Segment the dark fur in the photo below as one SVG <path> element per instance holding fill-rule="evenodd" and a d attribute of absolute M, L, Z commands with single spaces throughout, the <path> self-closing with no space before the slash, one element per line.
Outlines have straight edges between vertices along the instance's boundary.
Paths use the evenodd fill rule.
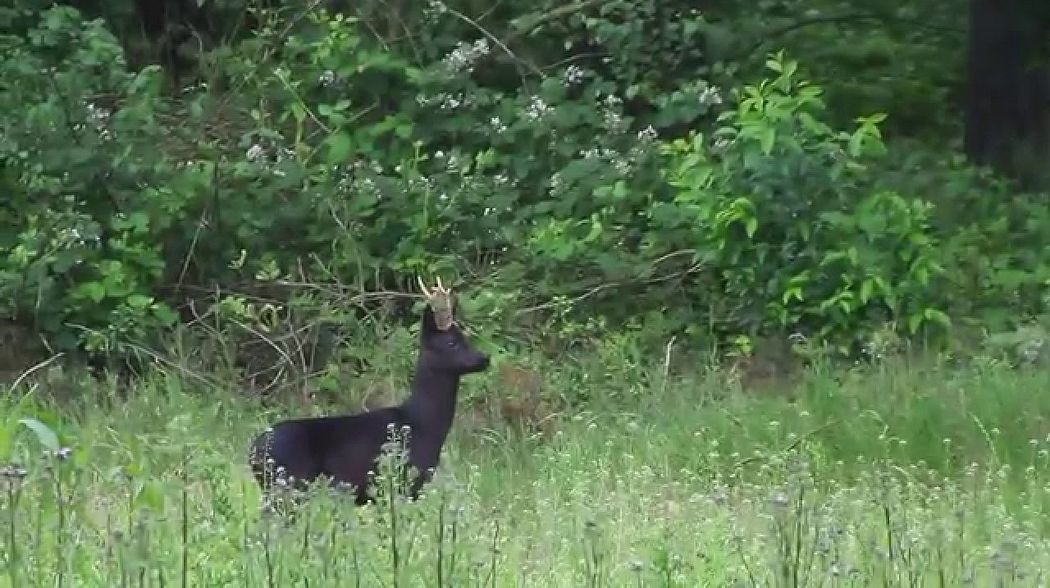
<path fill-rule="evenodd" d="M 399 431 L 408 426 L 408 462 L 417 471 L 409 486 L 409 495 L 415 499 L 423 484 L 429 480 L 439 461 L 440 452 L 453 422 L 460 376 L 488 369 L 489 358 L 472 347 L 456 324 L 445 331 L 437 330 L 432 310 L 428 306 L 422 319 L 421 344 L 411 394 L 402 404 L 353 415 L 289 420 L 279 422 L 255 439 L 250 450 L 250 463 L 257 482 L 268 492 L 274 481 L 284 480 L 301 489 L 323 475 L 334 485 L 354 487 L 357 505 L 368 501 L 369 472 L 375 472 L 382 446 L 388 439 L 388 431 L 392 427 Z"/>

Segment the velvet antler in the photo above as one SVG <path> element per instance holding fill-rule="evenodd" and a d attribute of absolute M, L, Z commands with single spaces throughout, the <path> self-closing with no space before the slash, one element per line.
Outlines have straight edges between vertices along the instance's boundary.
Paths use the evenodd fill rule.
<path fill-rule="evenodd" d="M 432 289 L 428 289 L 421 278 L 417 277 L 417 281 L 433 312 L 436 326 L 441 330 L 446 330 L 451 327 L 454 321 L 453 312 L 453 295 L 451 289 L 445 288 L 439 276 L 436 281 L 436 286 Z"/>

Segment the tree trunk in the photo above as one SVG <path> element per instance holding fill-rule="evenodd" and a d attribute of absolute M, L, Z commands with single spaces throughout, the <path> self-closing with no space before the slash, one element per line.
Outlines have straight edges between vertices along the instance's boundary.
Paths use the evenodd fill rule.
<path fill-rule="evenodd" d="M 969 79 L 965 119 L 965 151 L 974 163 L 988 166 L 1020 181 L 1029 188 L 1050 187 L 1050 77 L 1046 47 L 1050 32 L 1050 11 L 1045 7 L 1049 0 L 970 0 Z"/>

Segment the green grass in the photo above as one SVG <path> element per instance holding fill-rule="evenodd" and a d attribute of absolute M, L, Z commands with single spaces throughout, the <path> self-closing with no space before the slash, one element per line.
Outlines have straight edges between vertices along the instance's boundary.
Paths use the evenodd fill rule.
<path fill-rule="evenodd" d="M 436 482 L 417 505 L 382 497 L 374 507 L 356 508 L 328 493 L 319 493 L 295 521 L 286 524 L 260 514 L 260 495 L 246 468 L 246 445 L 265 424 L 292 409 L 271 409 L 161 372 L 137 384 L 128 398 L 118 398 L 112 387 L 87 385 L 80 401 L 46 401 L 47 384 L 0 399 L 0 465 L 14 461 L 27 470 L 23 479 L 0 474 L 0 586 L 437 586 L 439 574 L 446 586 L 1038 586 L 1050 568 L 1050 545 L 1044 540 L 1049 502 L 1050 372 L 1018 372 L 999 367 L 951 369 L 898 363 L 848 372 L 811 372 L 792 394 L 743 394 L 715 372 L 661 383 L 644 372 L 630 382 L 616 372 L 585 379 L 570 366 L 557 370 L 542 366 L 550 388 L 586 385 L 592 411 L 574 410 L 555 420 L 549 435 L 529 436 L 474 419 L 457 424 Z M 60 445 L 74 449 L 66 460 L 47 455 L 23 418 L 37 418 L 58 433 Z M 499 393 L 494 376 L 465 382 L 465 403 Z"/>

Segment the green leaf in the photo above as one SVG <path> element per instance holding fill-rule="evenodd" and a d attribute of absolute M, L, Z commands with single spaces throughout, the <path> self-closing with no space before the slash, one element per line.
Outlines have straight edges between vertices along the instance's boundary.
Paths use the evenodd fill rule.
<path fill-rule="evenodd" d="M 586 243 L 591 243 L 600 237 L 604 228 L 600 217 L 597 213 L 593 213 L 591 219 L 591 225 L 589 233 L 582 241 Z"/>
<path fill-rule="evenodd" d="M 909 318 L 908 326 L 911 334 L 915 334 L 918 330 L 925 317 L 921 314 L 912 314 Z"/>
<path fill-rule="evenodd" d="M 169 307 L 165 304 L 157 304 L 152 307 L 153 314 L 162 325 L 169 326 L 174 325 L 178 319 L 178 315 Z"/>
<path fill-rule="evenodd" d="M 851 135 L 848 142 L 847 151 L 850 156 L 855 158 L 860 157 L 863 153 L 863 149 L 866 138 L 867 138 L 862 129 L 859 129 Z"/>
<path fill-rule="evenodd" d="M 127 297 L 126 302 L 131 308 L 142 309 L 146 308 L 152 304 L 153 298 L 144 294 L 133 293 Z"/>
<path fill-rule="evenodd" d="M 158 512 L 164 509 L 165 497 L 163 488 L 159 482 L 155 480 L 151 480 L 144 483 L 135 497 L 134 501 L 137 506 L 144 506 Z"/>
<path fill-rule="evenodd" d="M 60 447 L 57 435 L 53 430 L 39 420 L 32 418 L 22 418 L 18 422 L 32 431 L 41 445 L 51 451 L 58 451 Z"/>
<path fill-rule="evenodd" d="M 290 112 L 296 121 L 301 124 L 307 117 L 307 113 L 305 108 L 299 104 L 293 103 L 288 107 Z"/>
<path fill-rule="evenodd" d="M 800 302 L 804 302 L 803 296 L 801 288 L 797 286 L 793 286 L 786 291 L 785 292 L 782 298 L 783 304 L 788 304 L 792 299 L 796 299 Z"/>
<path fill-rule="evenodd" d="M 862 283 L 861 287 L 860 296 L 860 300 L 862 304 L 866 304 L 871 298 L 873 291 L 874 282 L 869 278 Z"/>
<path fill-rule="evenodd" d="M 102 301 L 106 296 L 106 289 L 102 283 L 95 281 L 84 283 L 78 286 L 76 292 L 78 296 L 85 297 L 96 303 Z"/>
<path fill-rule="evenodd" d="M 853 228 L 855 221 L 853 217 L 844 213 L 837 211 L 827 211 L 819 213 L 819 218 L 831 225 L 842 228 L 846 230 L 850 230 Z"/>
<path fill-rule="evenodd" d="M 339 164 L 345 162 L 349 157 L 352 147 L 352 139 L 348 132 L 338 132 L 329 136 L 326 141 L 327 149 L 327 154 L 326 161 L 330 164 Z"/>
<path fill-rule="evenodd" d="M 762 151 L 764 155 L 768 155 L 772 152 L 776 138 L 776 132 L 774 127 L 767 127 L 762 130 L 759 138 Z"/>
<path fill-rule="evenodd" d="M 148 214 L 142 211 L 137 211 L 128 215 L 126 227 L 131 229 L 133 233 L 143 234 L 148 233 L 148 229 L 150 221 Z"/>
<path fill-rule="evenodd" d="M 823 136 L 829 134 L 829 129 L 827 125 L 818 121 L 810 114 L 806 112 L 801 112 L 797 114 L 798 120 L 803 129 L 815 136 Z"/>
<path fill-rule="evenodd" d="M 61 251 L 54 255 L 52 263 L 52 269 L 58 273 L 66 273 L 83 259 L 79 252 L 67 250 L 68 251 Z"/>
<path fill-rule="evenodd" d="M 872 125 L 877 125 L 883 122 L 887 119 L 887 113 L 875 113 L 865 117 L 861 117 L 856 120 L 861 123 L 866 123 Z"/>
<path fill-rule="evenodd" d="M 923 311 L 924 318 L 928 320 L 939 324 L 947 328 L 951 326 L 951 319 L 947 314 L 940 310 L 932 308 L 928 308 Z"/>
<path fill-rule="evenodd" d="M 749 238 L 753 238 L 757 230 L 758 226 L 758 222 L 757 218 L 752 216 L 746 219 L 745 224 L 746 233 Z"/>

